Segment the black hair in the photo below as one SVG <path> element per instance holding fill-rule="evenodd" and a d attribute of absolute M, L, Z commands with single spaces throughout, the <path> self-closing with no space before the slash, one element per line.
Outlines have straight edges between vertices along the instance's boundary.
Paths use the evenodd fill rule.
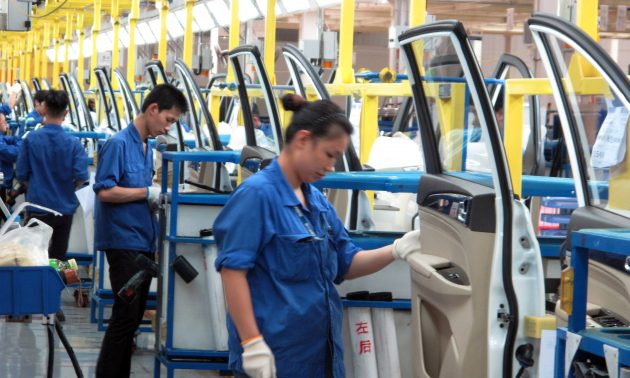
<path fill-rule="evenodd" d="M 182 114 L 188 112 L 188 104 L 184 95 L 175 86 L 168 84 L 160 84 L 155 86 L 145 98 L 141 110 L 144 113 L 152 103 L 156 103 L 159 111 L 168 110 L 175 108 L 180 110 Z"/>
<path fill-rule="evenodd" d="M 47 115 L 51 117 L 55 118 L 63 116 L 68 107 L 69 103 L 69 99 L 68 95 L 65 91 L 59 90 L 49 89 L 46 93 L 44 97 L 44 102 Z"/>
<path fill-rule="evenodd" d="M 308 130 L 315 138 L 325 138 L 334 137 L 342 133 L 348 136 L 352 135 L 353 129 L 352 125 L 341 108 L 330 100 L 321 100 L 309 102 L 298 95 L 292 94 L 287 94 L 282 97 L 282 104 L 285 110 L 293 111 L 293 116 L 291 121 L 285 132 L 285 141 L 288 145 L 292 140 L 297 132 L 301 130 Z"/>
<path fill-rule="evenodd" d="M 37 102 L 42 103 L 44 102 L 48 91 L 46 90 L 37 90 L 33 96 L 33 100 Z"/>

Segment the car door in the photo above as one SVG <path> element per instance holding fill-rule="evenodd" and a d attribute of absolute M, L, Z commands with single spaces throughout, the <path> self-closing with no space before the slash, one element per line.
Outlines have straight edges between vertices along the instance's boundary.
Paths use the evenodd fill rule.
<path fill-rule="evenodd" d="M 419 208 L 421 253 L 411 255 L 408 260 L 412 278 L 412 323 L 414 343 L 414 368 L 416 377 L 459 377 L 463 376 L 514 377 L 519 367 L 514 356 L 519 346 L 529 343 L 524 334 L 523 316 L 544 316 L 544 291 L 542 265 L 539 249 L 526 207 L 514 197 L 500 133 L 482 75 L 463 25 L 455 21 L 443 21 L 410 29 L 398 37 L 409 70 L 415 111 L 418 122 L 426 173 L 421 177 L 417 198 Z M 431 62 L 448 55 L 456 56 L 459 66 L 445 71 L 432 69 Z M 487 157 L 472 164 L 471 137 L 472 128 L 478 128 L 481 136 L 474 153 Z"/>
<path fill-rule="evenodd" d="M 60 82 L 64 91 L 68 94 L 69 98 L 69 109 L 70 121 L 73 126 L 78 129 L 81 130 L 78 117 L 76 104 L 76 100 L 72 91 L 71 92 L 70 84 L 66 75 L 62 74 L 60 77 Z"/>
<path fill-rule="evenodd" d="M 544 174 L 545 167 L 543 138 L 541 126 L 540 105 L 538 96 L 532 95 L 527 98 L 525 106 L 530 110 L 524 114 L 524 139 L 526 143 L 523 147 L 523 174 L 534 175 L 540 175 Z M 524 61 L 515 55 L 505 53 L 501 55 L 493 73 L 492 77 L 498 80 L 504 81 L 508 78 L 532 78 L 534 77 Z M 502 84 L 498 83 L 489 85 L 489 92 L 492 104 L 496 114 L 501 114 L 501 120 L 504 112 L 504 100 L 505 90 Z"/>
<path fill-rule="evenodd" d="M 94 69 L 100 99 L 105 115 L 104 119 L 106 127 L 110 130 L 115 133 L 123 129 L 123 127 L 115 93 L 112 86 L 108 73 L 109 68 L 103 67 L 98 67 Z"/>
<path fill-rule="evenodd" d="M 278 155 L 283 147 L 283 136 L 277 103 L 259 51 L 257 46 L 245 45 L 236 48 L 229 52 L 228 56 L 236 78 L 238 94 L 243 122 L 243 127 L 237 126 L 233 129 L 230 141 L 230 146 L 242 148 L 240 164 L 242 180 L 247 178 L 266 166 L 274 157 Z M 252 70 L 252 84 L 247 84 L 245 79 L 248 69 Z M 265 117 L 269 123 L 256 125 L 254 116 L 261 120 Z M 265 126 L 265 132 L 261 127 Z"/>
<path fill-rule="evenodd" d="M 122 96 L 122 100 L 124 111 L 124 118 L 126 125 L 130 124 L 139 114 L 140 112 L 135 96 L 129 85 L 122 72 L 119 68 L 115 68 L 113 72 L 118 84 L 118 86 Z"/>
<path fill-rule="evenodd" d="M 557 17 L 536 14 L 528 23 L 550 80 L 561 123 L 575 183 L 578 207 L 571 215 L 567 240 L 570 249 L 570 231 L 586 228 L 630 228 L 630 202 L 628 198 L 630 171 L 628 163 L 628 120 L 630 112 L 630 82 L 622 70 L 597 42 L 577 27 Z M 630 274 L 628 260 L 604 253 L 592 253 L 589 268 L 588 301 L 602 308 L 602 314 L 616 319 L 613 324 L 630 324 Z M 597 314 L 591 313 L 597 323 Z M 606 322 L 599 322 L 600 325 L 607 326 Z"/>

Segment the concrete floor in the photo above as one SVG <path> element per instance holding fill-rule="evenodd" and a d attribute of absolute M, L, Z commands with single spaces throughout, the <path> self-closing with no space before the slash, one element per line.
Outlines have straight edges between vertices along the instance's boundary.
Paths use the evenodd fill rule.
<path fill-rule="evenodd" d="M 31 323 L 9 323 L 0 318 L 0 378 L 29 378 L 46 377 L 48 349 L 47 332 L 40 316 L 33 318 Z M 66 289 L 62 296 L 62 308 L 66 316 L 66 321 L 62 323 L 65 334 L 75 352 L 85 378 L 95 376 L 95 368 L 102 339 L 104 332 L 97 331 L 97 325 L 89 322 L 89 307 L 83 308 L 76 307 L 70 291 Z M 132 377 L 153 377 L 154 351 L 153 347 L 154 339 L 153 334 L 146 333 L 139 336 L 137 349 L 132 359 Z M 61 342 L 55 334 L 55 354 L 54 377 L 66 378 L 75 376 L 71 362 Z M 209 372 L 180 370 L 175 373 L 175 377 L 190 378 L 219 376 Z M 161 376 L 166 378 L 166 370 L 162 367 Z"/>

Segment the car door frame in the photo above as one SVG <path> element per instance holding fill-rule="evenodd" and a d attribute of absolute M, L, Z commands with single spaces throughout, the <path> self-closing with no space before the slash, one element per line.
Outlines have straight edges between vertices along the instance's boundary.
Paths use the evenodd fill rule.
<path fill-rule="evenodd" d="M 108 127 L 115 132 L 122 130 L 123 126 L 120 120 L 120 113 L 113 88 L 108 73 L 109 67 L 96 67 L 94 70 L 94 74 L 97 82 L 97 86 L 101 93 L 101 101 L 104 107 L 105 117 Z M 110 115 L 113 110 L 114 120 L 113 124 Z M 110 100 L 110 104 L 105 100 L 108 96 Z"/>
<path fill-rule="evenodd" d="M 515 344 L 519 325 L 519 314 L 518 301 L 512 279 L 512 244 L 513 194 L 509 171 L 500 133 L 483 77 L 463 25 L 456 21 L 442 21 L 410 29 L 400 35 L 398 39 L 410 73 L 409 80 L 413 94 L 416 115 L 419 125 L 432 125 L 430 113 L 422 83 L 423 79 L 418 69 L 419 65 L 416 59 L 411 43 L 416 40 L 433 36 L 450 38 L 455 48 L 459 48 L 458 53 L 467 85 L 475 89 L 469 92 L 482 114 L 476 114 L 480 119 L 480 124 L 486 124 L 484 133 L 488 141 L 487 145 L 493 158 L 494 166 L 492 173 L 494 183 L 495 201 L 500 203 L 501 213 L 496 213 L 497 235 L 502 234 L 501 246 L 502 256 L 502 279 L 508 315 L 507 330 L 502 360 L 502 370 L 504 378 L 512 376 Z M 438 142 L 433 127 L 420 127 L 426 174 L 439 176 L 444 174 L 438 150 Z"/>
<path fill-rule="evenodd" d="M 140 110 L 133 92 L 129 84 L 121 70 L 117 68 L 112 71 L 119 85 L 123 100 L 123 104 L 125 116 L 125 121 L 129 124 L 140 114 Z"/>

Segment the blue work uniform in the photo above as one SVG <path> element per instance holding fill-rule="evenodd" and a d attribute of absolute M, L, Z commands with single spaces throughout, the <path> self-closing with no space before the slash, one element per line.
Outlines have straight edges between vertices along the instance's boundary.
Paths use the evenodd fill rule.
<path fill-rule="evenodd" d="M 39 114 L 36 110 L 29 112 L 23 122 L 20 124 L 19 129 L 18 135 L 23 136 L 27 132 L 32 130 L 39 124 L 43 123 L 43 116 Z"/>
<path fill-rule="evenodd" d="M 14 174 L 14 166 L 18 156 L 21 141 L 20 137 L 0 135 L 0 169 L 4 176 L 4 183 L 0 187 L 3 188 L 11 188 Z"/>
<path fill-rule="evenodd" d="M 0 114 L 2 114 L 6 116 L 7 117 L 11 115 L 12 111 L 12 110 L 8 103 L 1 103 L 0 106 Z"/>
<path fill-rule="evenodd" d="M 79 204 L 75 194 L 75 186 L 77 181 L 87 181 L 89 177 L 87 155 L 79 139 L 66 133 L 60 125 L 46 124 L 45 126 L 30 133 L 27 139 L 23 139 L 16 166 L 16 176 L 19 181 L 29 181 L 26 199 L 29 202 L 55 210 L 64 215 L 73 215 Z M 32 209 L 32 213 L 44 213 L 40 210 Z"/>
<path fill-rule="evenodd" d="M 353 244 L 332 206 L 320 191 L 310 184 L 304 184 L 302 188 L 308 207 L 304 207 L 299 201 L 276 160 L 270 166 L 251 177 L 237 188 L 214 223 L 214 233 L 219 252 L 215 265 L 216 269 L 248 270 L 247 275 L 256 322 L 266 342 L 274 354 L 278 377 L 324 377 L 328 357 L 331 364 L 334 377 L 344 377 L 342 329 L 342 304 L 334 283 L 341 283 L 351 264 L 353 257 L 360 249 Z M 229 368 L 243 374 L 240 340 L 232 320 L 228 317 L 230 359 Z"/>
<path fill-rule="evenodd" d="M 95 248 L 102 251 L 117 249 L 122 249 L 152 252 L 156 251 L 157 220 L 152 214 L 146 199 L 124 203 L 106 203 L 96 199 L 95 204 Z M 145 154 L 143 142 L 135 126 L 132 122 L 127 127 L 108 139 L 99 152 L 97 169 L 93 190 L 97 193 L 103 189 L 107 189 L 117 186 L 129 188 L 145 188 L 152 185 L 153 167 L 152 149 L 148 148 Z"/>

